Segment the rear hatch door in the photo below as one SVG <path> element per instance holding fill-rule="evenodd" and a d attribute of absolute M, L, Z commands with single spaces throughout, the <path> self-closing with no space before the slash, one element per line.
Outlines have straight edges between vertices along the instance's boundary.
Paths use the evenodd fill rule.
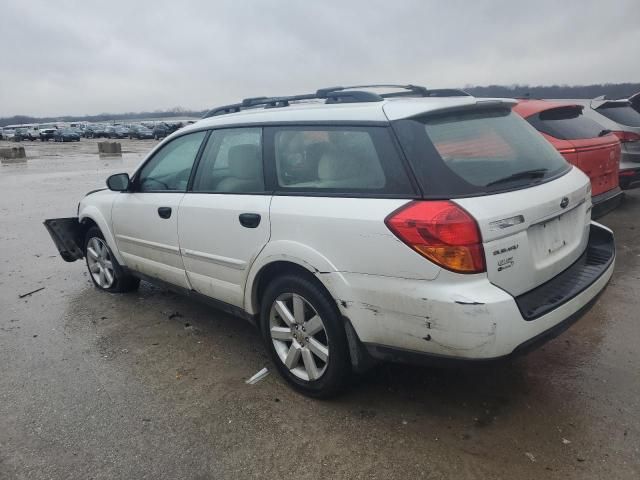
<path fill-rule="evenodd" d="M 615 135 L 610 134 L 602 137 L 586 139 L 576 139 L 570 140 L 574 147 L 577 158 L 577 166 L 590 178 L 592 187 L 592 194 L 595 196 L 613 189 L 618 186 L 618 174 L 621 151 L 620 143 Z"/>
<path fill-rule="evenodd" d="M 575 167 L 569 173 L 553 181 L 525 189 L 493 195 L 454 200 L 474 217 L 478 223 L 483 238 L 488 277 L 491 282 L 515 296 L 522 294 L 553 278 L 577 260 L 586 248 L 590 226 L 591 202 L 588 179 Z"/>
<path fill-rule="evenodd" d="M 417 115 L 394 122 L 394 129 L 420 184 L 425 199 L 449 200 L 457 203 L 475 218 L 481 231 L 487 266 L 487 274 L 491 282 L 515 296 L 531 290 L 562 272 L 579 258 L 585 251 L 590 226 L 591 200 L 589 180 L 583 172 L 567 163 L 557 150 L 534 128 L 504 104 L 487 105 L 479 102 L 475 106 L 466 105 Z"/>

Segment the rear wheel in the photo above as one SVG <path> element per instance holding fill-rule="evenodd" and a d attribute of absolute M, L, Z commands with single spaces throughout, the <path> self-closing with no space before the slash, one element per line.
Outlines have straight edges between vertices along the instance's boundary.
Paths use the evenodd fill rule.
<path fill-rule="evenodd" d="M 275 279 L 266 290 L 262 299 L 261 316 L 261 331 L 267 348 L 279 372 L 292 387 L 308 396 L 322 398 L 333 396 L 342 390 L 351 372 L 351 368 L 345 331 L 338 309 L 326 291 L 309 279 L 291 275 Z"/>
<path fill-rule="evenodd" d="M 140 280 L 124 272 L 109 248 L 100 230 L 96 227 L 91 227 L 88 231 L 85 238 L 85 254 L 87 267 L 92 280 L 94 284 L 97 288 L 111 292 L 125 292 L 134 290 L 138 288 Z"/>

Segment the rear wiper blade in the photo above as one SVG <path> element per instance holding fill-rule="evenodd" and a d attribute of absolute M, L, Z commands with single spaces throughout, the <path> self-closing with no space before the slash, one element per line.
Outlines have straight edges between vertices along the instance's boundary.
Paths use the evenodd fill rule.
<path fill-rule="evenodd" d="M 508 176 L 498 179 L 487 184 L 486 186 L 490 186 L 503 183 L 507 183 L 513 181 L 521 179 L 534 178 L 539 178 L 544 176 L 548 169 L 544 168 L 535 169 L 518 172 Z"/>
<path fill-rule="evenodd" d="M 612 133 L 612 131 L 608 129 L 603 129 L 599 134 L 598 136 L 600 137 L 605 136 L 611 133 Z"/>

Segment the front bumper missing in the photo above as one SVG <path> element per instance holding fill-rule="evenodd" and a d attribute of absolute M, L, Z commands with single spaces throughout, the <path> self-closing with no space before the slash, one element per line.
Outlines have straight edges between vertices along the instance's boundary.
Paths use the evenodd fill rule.
<path fill-rule="evenodd" d="M 77 217 L 70 217 L 68 218 L 48 219 L 43 222 L 52 239 L 62 258 L 69 263 L 84 258 L 84 251 L 82 247 L 84 240 L 85 230 L 83 226 L 79 221 Z"/>

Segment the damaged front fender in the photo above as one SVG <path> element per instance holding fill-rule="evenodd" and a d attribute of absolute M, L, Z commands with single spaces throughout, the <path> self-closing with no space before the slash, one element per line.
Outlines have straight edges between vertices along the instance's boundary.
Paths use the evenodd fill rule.
<path fill-rule="evenodd" d="M 83 244 L 85 232 L 85 228 L 79 221 L 77 217 L 48 219 L 43 222 L 52 239 L 62 258 L 69 263 L 84 258 Z"/>

